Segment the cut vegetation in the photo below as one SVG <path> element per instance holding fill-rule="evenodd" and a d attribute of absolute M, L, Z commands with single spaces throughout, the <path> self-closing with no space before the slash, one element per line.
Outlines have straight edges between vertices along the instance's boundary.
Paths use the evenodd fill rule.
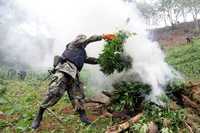
<path fill-rule="evenodd" d="M 167 90 L 166 96 L 162 96 L 161 99 L 165 104 L 165 106 L 161 106 L 145 100 L 145 95 L 150 93 L 150 86 L 142 84 L 138 82 L 120 82 L 114 85 L 115 91 L 110 97 L 112 102 L 110 104 L 98 103 L 87 103 L 86 106 L 90 119 L 94 120 L 95 128 L 92 126 L 86 126 L 80 123 L 78 116 L 74 115 L 69 99 L 65 97 L 54 107 L 50 109 L 55 115 L 51 113 L 46 113 L 41 126 L 36 132 L 41 133 L 63 133 L 67 132 L 86 133 L 101 133 L 105 132 L 109 133 L 113 132 L 115 133 L 125 131 L 140 133 L 154 131 L 154 132 L 158 131 L 162 133 L 193 133 L 200 133 L 200 83 L 196 82 L 195 83 L 181 82 L 173 82 L 167 86 Z M 42 81 L 41 78 L 46 76 L 38 74 L 33 74 L 24 81 L 21 81 L 17 79 L 12 79 L 7 78 L 5 69 L 0 72 L 1 77 L 0 84 L 0 132 L 11 133 L 15 132 L 19 133 L 24 132 L 31 132 L 30 125 L 36 110 L 38 108 L 39 102 L 45 94 L 48 83 L 47 81 Z M 193 44 L 186 44 L 182 46 L 171 48 L 166 50 L 168 63 L 172 65 L 176 69 L 185 75 L 188 80 L 200 80 L 199 69 L 200 71 L 200 41 L 195 39 Z M 88 80 L 83 72 L 84 81 Z M 86 90 L 90 89 L 86 83 Z M 62 121 L 63 122 L 58 121 L 57 117 Z"/>

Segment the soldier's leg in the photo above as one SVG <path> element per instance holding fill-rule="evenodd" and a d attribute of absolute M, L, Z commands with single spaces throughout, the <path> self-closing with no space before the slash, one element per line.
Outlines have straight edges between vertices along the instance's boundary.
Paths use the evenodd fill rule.
<path fill-rule="evenodd" d="M 82 109 L 84 109 L 83 103 L 85 102 L 83 101 L 85 96 L 83 92 L 83 83 L 79 82 L 76 80 L 75 80 L 73 85 L 67 89 L 67 92 L 70 100 L 72 104 L 72 107 L 73 105 L 75 111 Z"/>
<path fill-rule="evenodd" d="M 56 104 L 60 99 L 63 95 L 66 89 L 68 80 L 64 75 L 63 73 L 59 72 L 57 72 L 54 76 L 52 81 L 49 86 L 49 91 L 46 97 L 42 103 L 36 116 L 32 124 L 32 128 L 36 129 L 37 128 L 40 126 L 40 123 L 42 119 L 43 114 L 46 109 L 47 108 L 52 106 Z"/>
<path fill-rule="evenodd" d="M 77 79 L 71 88 L 67 90 L 68 94 L 69 97 L 73 106 L 75 111 L 79 113 L 80 119 L 83 122 L 87 124 L 91 124 L 91 121 L 87 118 L 86 113 L 84 107 L 84 99 L 85 97 L 83 89 L 83 83 L 82 83 L 79 81 Z"/>

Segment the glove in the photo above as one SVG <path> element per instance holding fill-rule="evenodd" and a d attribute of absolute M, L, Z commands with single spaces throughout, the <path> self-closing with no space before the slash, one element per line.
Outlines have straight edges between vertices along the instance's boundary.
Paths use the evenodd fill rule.
<path fill-rule="evenodd" d="M 110 41 L 116 38 L 116 35 L 112 34 L 103 34 L 102 38 L 107 41 Z"/>

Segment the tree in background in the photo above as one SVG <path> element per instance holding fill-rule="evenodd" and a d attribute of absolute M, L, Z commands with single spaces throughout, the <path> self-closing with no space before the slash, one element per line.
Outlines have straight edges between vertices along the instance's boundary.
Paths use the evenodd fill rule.
<path fill-rule="evenodd" d="M 158 12 L 161 12 L 170 23 L 173 28 L 175 27 L 175 25 L 179 22 L 178 20 L 180 19 L 178 19 L 180 15 L 181 11 L 179 7 L 180 7 L 178 1 L 176 0 L 159 0 L 157 5 L 158 7 Z"/>
<path fill-rule="evenodd" d="M 192 14 L 194 22 L 196 32 L 199 32 L 200 30 L 198 19 L 198 17 L 200 13 L 200 1 L 198 0 L 185 0 L 186 4 L 187 4 L 187 8 L 188 8 L 190 13 Z"/>
<path fill-rule="evenodd" d="M 145 1 L 141 2 L 137 2 L 137 6 L 138 8 L 141 12 L 144 17 L 144 18 L 148 20 L 147 22 L 150 21 L 154 21 L 158 22 L 160 21 L 164 21 L 166 26 L 167 26 L 167 22 L 170 22 L 170 25 L 173 26 L 178 22 L 178 17 L 179 17 L 181 12 L 180 11 L 178 7 L 178 2 L 177 4 L 176 0 L 160 0 L 158 1 L 152 2 L 150 3 Z M 150 20 L 153 19 L 155 20 Z"/>
<path fill-rule="evenodd" d="M 192 15 L 195 27 L 195 31 L 199 32 L 200 30 L 198 19 L 200 12 L 200 0 L 159 0 L 152 2 L 148 2 L 144 0 L 143 2 L 139 1 L 136 2 L 138 8 L 144 17 L 147 21 L 148 24 L 152 24 L 149 22 L 157 21 L 155 22 L 164 21 L 166 27 L 168 23 L 169 22 L 173 29 L 176 25 L 183 17 L 183 22 L 186 22 L 189 14 Z"/>
<path fill-rule="evenodd" d="M 187 5 L 188 1 L 186 0 L 175 0 L 177 1 L 177 5 L 181 13 L 182 19 L 183 17 L 183 22 L 186 22 L 187 20 L 187 14 L 189 13 L 188 4 Z"/>
<path fill-rule="evenodd" d="M 140 2 L 142 3 L 136 3 L 137 8 L 139 9 L 142 15 L 145 19 L 146 20 L 146 24 L 150 26 L 152 21 L 155 19 L 156 19 L 156 11 L 155 7 L 151 4 L 144 2 Z"/>

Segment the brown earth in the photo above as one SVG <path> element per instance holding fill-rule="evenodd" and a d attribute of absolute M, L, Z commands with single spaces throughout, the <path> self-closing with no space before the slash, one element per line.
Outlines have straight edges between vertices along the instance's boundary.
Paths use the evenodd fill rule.
<path fill-rule="evenodd" d="M 7 117 L 5 116 L 7 115 L 1 114 L 0 115 L 0 120 L 6 120 Z"/>
<path fill-rule="evenodd" d="M 61 110 L 61 112 L 65 114 L 69 114 L 73 113 L 73 107 L 72 106 L 68 106 L 66 107 Z"/>
<path fill-rule="evenodd" d="M 150 35 L 152 40 L 157 41 L 162 45 L 169 47 L 171 47 L 175 45 L 183 44 L 187 42 L 186 38 L 191 38 L 189 39 L 195 38 L 200 36 L 200 33 L 195 31 L 194 23 L 192 22 L 186 22 L 184 23 L 180 23 L 178 24 L 173 28 L 169 26 L 168 27 L 160 28 L 152 30 L 150 30 Z M 200 20 L 199 21 L 200 23 Z"/>

